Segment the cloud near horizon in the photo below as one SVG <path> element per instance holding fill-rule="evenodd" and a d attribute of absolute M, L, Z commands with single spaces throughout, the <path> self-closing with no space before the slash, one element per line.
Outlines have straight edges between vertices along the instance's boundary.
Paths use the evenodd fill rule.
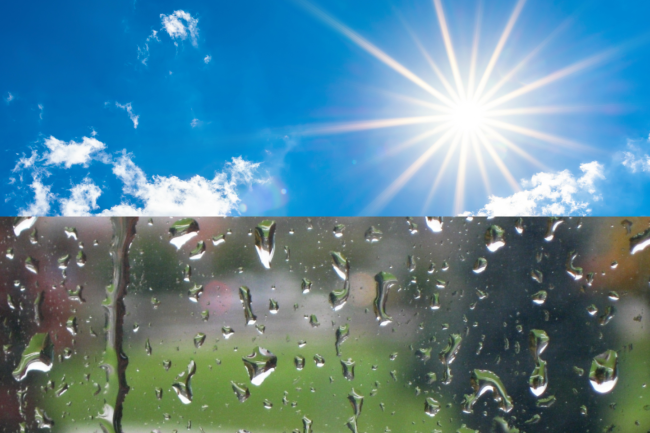
<path fill-rule="evenodd" d="M 231 161 L 226 162 L 223 170 L 210 179 L 197 175 L 185 180 L 172 176 L 147 176 L 143 170 L 133 162 L 133 156 L 124 150 L 116 158 L 104 152 L 106 145 L 93 137 L 83 137 L 80 142 L 59 140 L 52 136 L 44 140 L 46 150 L 41 154 L 35 149 L 29 157 L 22 155 L 12 172 L 22 174 L 26 169 L 31 171 L 32 182 L 29 186 L 33 193 L 33 200 L 18 210 L 19 215 L 44 216 L 53 214 L 52 209 L 58 207 L 60 216 L 121 215 L 175 216 L 224 216 L 236 211 L 241 200 L 238 191 L 240 187 L 267 181 L 257 175 L 260 163 L 249 162 L 240 157 L 233 157 Z M 68 169 L 75 165 L 88 166 L 92 161 L 112 166 L 112 172 L 122 183 L 122 197 L 119 204 L 101 209 L 98 202 L 103 190 L 88 176 L 70 188 L 66 197 L 62 197 L 52 192 L 52 185 L 45 184 L 44 179 L 50 174 L 48 169 Z M 10 183 L 15 183 L 17 179 L 11 178 Z"/>
<path fill-rule="evenodd" d="M 532 176 L 530 180 L 522 179 L 521 184 L 523 190 L 506 197 L 489 196 L 489 201 L 481 210 L 476 213 L 477 216 L 528 216 L 551 215 L 586 215 L 592 212 L 591 203 L 602 200 L 602 196 L 598 192 L 595 183 L 599 180 L 605 180 L 604 165 L 596 161 L 579 165 L 583 175 L 578 177 L 567 169 L 556 173 L 541 172 Z M 472 215 L 469 211 L 464 215 Z"/>

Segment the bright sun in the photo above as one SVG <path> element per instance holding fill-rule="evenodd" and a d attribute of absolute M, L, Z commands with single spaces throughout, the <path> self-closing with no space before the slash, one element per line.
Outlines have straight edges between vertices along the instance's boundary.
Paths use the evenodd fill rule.
<path fill-rule="evenodd" d="M 446 149 L 444 156 L 424 202 L 421 213 L 427 214 L 433 197 L 455 153 L 459 152 L 454 200 L 454 213 L 459 214 L 464 210 L 465 190 L 468 159 L 473 158 L 488 196 L 492 193 L 487 164 L 491 161 L 515 192 L 521 188 L 495 148 L 496 141 L 518 157 L 543 170 L 549 169 L 525 150 L 502 134 L 515 134 L 546 143 L 549 150 L 582 151 L 594 151 L 589 147 L 565 138 L 522 126 L 513 120 L 520 116 L 563 113 L 575 111 L 577 107 L 555 106 L 527 106 L 505 109 L 503 105 L 604 60 L 611 55 L 611 51 L 589 57 L 509 91 L 503 92 L 531 58 L 545 46 L 543 42 L 495 83 L 490 79 L 493 71 L 527 0 L 518 0 L 492 53 L 481 75 L 477 74 L 480 20 L 478 13 L 471 52 L 463 80 L 452 41 L 441 0 L 433 0 L 434 7 L 452 76 L 445 75 L 419 40 L 409 29 L 412 38 L 440 82 L 437 86 L 427 82 L 356 32 L 312 4 L 307 0 L 294 0 L 310 12 L 380 61 L 425 91 L 422 99 L 408 96 L 398 97 L 426 109 L 429 115 L 371 120 L 315 127 L 306 132 L 313 134 L 332 134 L 418 124 L 433 124 L 432 128 L 393 147 L 383 157 L 391 157 L 404 150 L 426 140 L 432 142 L 415 161 L 363 210 L 362 214 L 374 214 L 382 209 L 439 150 Z"/>

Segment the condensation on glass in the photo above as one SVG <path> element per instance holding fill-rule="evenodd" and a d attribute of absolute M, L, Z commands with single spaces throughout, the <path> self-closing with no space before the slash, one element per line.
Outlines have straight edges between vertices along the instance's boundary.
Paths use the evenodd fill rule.
<path fill-rule="evenodd" d="M 425 218 L 0 218 L 2 256 L 0 262 L 0 431 L 5 432 L 317 432 L 646 432 L 650 425 L 650 279 L 650 231 L 648 218 Z"/>

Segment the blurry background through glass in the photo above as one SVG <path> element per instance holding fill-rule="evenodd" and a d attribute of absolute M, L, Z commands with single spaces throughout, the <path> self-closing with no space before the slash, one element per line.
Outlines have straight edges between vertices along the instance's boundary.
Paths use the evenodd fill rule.
<path fill-rule="evenodd" d="M 343 432 L 646 432 L 650 427 L 650 330 L 648 326 L 650 299 L 650 232 L 647 218 L 493 218 L 277 218 L 271 221 L 260 218 L 40 218 L 0 219 L 3 255 L 0 260 L 0 431 L 104 432 Z"/>

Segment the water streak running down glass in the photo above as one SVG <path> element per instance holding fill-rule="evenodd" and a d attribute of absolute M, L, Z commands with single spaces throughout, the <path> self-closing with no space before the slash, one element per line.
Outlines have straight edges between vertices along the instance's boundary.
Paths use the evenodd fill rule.
<path fill-rule="evenodd" d="M 645 432 L 650 424 L 650 220 L 646 218 L 426 218 L 1 218 L 0 303 L 0 432 L 302 432 L 618 432 Z"/>

